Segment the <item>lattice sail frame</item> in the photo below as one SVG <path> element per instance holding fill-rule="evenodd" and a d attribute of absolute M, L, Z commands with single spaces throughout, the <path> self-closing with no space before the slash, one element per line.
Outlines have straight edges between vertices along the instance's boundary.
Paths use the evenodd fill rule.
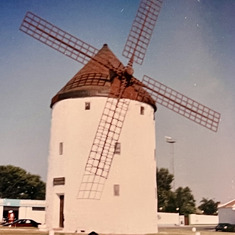
<path fill-rule="evenodd" d="M 134 20 L 128 37 L 125 45 L 124 48 L 122 55 L 128 58 L 141 65 L 142 64 L 152 35 L 162 4 L 163 0 L 142 0 L 140 3 L 136 16 Z"/>
<path fill-rule="evenodd" d="M 31 12 L 27 12 L 23 21 L 20 27 L 20 30 L 36 39 L 58 51 L 67 56 L 83 64 L 85 64 L 99 51 L 96 48 L 64 31 L 45 20 L 39 17 Z"/>
<path fill-rule="evenodd" d="M 220 113 L 217 112 L 180 93 L 153 79 L 148 76 L 144 75 L 143 79 L 143 83 L 148 90 L 149 93 L 156 102 L 181 115 L 207 128 L 215 132 L 217 132 L 220 119 Z"/>
<path fill-rule="evenodd" d="M 110 171 L 114 156 L 115 152 L 115 147 L 118 142 L 121 132 L 127 111 L 129 106 L 130 100 L 124 99 L 108 98 L 105 105 L 91 149 L 88 158 L 80 187 L 79 189 L 78 196 L 79 199 L 95 199 L 97 200 L 101 198 L 105 182 L 108 177 Z"/>

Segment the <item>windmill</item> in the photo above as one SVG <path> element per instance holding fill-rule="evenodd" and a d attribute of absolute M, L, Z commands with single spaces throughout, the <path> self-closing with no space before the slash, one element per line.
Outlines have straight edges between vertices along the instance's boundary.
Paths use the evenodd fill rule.
<path fill-rule="evenodd" d="M 51 106 L 53 110 L 52 117 L 51 138 L 47 186 L 47 226 L 49 230 L 58 227 L 64 228 L 64 231 L 78 231 L 85 232 L 91 229 L 104 233 L 157 233 L 156 206 L 156 200 L 155 195 L 149 198 L 149 194 L 154 194 L 155 174 L 154 157 L 150 160 L 138 159 L 139 154 L 154 156 L 155 143 L 153 118 L 157 103 L 215 132 L 217 131 L 220 118 L 219 113 L 193 100 L 155 80 L 145 75 L 141 81 L 134 77 L 133 63 L 142 64 L 162 5 L 162 0 L 141 0 L 136 16 L 133 23 L 122 54 L 130 60 L 126 67 L 119 61 L 106 44 L 99 50 L 85 42 L 64 31 L 45 20 L 30 12 L 27 13 L 21 25 L 20 30 L 69 57 L 85 65 L 52 99 Z M 85 103 L 85 110 L 92 110 L 93 105 L 96 110 L 90 117 L 89 112 L 78 112 Z M 144 168 L 140 178 L 134 182 L 136 175 L 136 169 Z M 132 123 L 136 120 L 141 122 L 138 132 Z M 140 109 L 140 116 L 133 118 L 130 114 L 136 115 L 136 107 Z M 143 202 L 138 196 L 141 191 L 145 191 Z M 90 131 L 84 130 L 85 121 L 89 124 Z M 140 182 L 152 182 L 147 186 L 139 186 Z M 118 159 L 114 157 L 121 153 L 126 159 Z M 110 196 L 111 185 L 115 195 Z M 143 138 L 148 139 L 143 147 Z M 63 158 L 58 158 L 58 155 L 67 155 Z M 109 209 L 115 202 L 115 208 Z M 131 137 L 132 131 L 137 136 Z M 75 165 L 81 167 L 76 169 Z M 129 144 L 119 144 L 129 142 Z M 142 167 L 146 163 L 147 167 Z M 143 177 L 147 181 L 142 181 Z"/>

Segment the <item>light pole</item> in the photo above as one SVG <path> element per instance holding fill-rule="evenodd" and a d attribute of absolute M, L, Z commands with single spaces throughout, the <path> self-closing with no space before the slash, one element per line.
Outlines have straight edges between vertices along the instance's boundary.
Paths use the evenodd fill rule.
<path fill-rule="evenodd" d="M 172 173 L 174 177 L 173 184 L 173 190 L 175 190 L 175 171 L 174 167 L 175 169 L 174 164 L 174 143 L 176 143 L 176 140 L 171 137 L 167 136 L 165 136 L 165 139 L 167 143 L 171 144 L 171 150 L 170 155 L 171 153 L 172 167 L 171 165 L 172 169 Z"/>

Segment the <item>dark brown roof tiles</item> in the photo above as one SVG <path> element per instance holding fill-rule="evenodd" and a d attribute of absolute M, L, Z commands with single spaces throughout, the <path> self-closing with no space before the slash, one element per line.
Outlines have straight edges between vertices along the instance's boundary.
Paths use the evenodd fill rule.
<path fill-rule="evenodd" d="M 121 83 L 119 78 L 115 71 L 124 71 L 124 66 L 113 53 L 108 47 L 106 43 L 104 45 L 94 57 L 80 70 L 74 76 L 52 99 L 51 103 L 51 107 L 57 102 L 64 99 L 73 98 L 95 96 L 100 96 L 105 97 L 112 96 L 111 93 L 118 89 Z M 135 84 L 132 84 L 126 88 L 121 98 L 126 98 L 143 102 L 151 104 L 156 111 L 155 103 L 148 93 L 141 87 Z"/>

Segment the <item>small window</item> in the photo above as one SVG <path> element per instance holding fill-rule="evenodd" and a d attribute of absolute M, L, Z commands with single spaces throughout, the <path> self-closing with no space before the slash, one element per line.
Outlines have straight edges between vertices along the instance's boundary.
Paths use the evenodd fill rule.
<path fill-rule="evenodd" d="M 63 155 L 63 142 L 60 142 L 59 145 L 59 155 Z"/>
<path fill-rule="evenodd" d="M 115 148 L 114 153 L 116 154 L 120 154 L 121 152 L 121 143 L 117 142 L 115 144 Z"/>
<path fill-rule="evenodd" d="M 90 102 L 85 102 L 85 110 L 90 110 Z"/>
<path fill-rule="evenodd" d="M 120 196 L 120 185 L 116 184 L 114 186 L 114 196 Z"/>
<path fill-rule="evenodd" d="M 144 115 L 144 107 L 142 105 L 140 108 L 140 114 L 143 115 Z"/>
<path fill-rule="evenodd" d="M 65 185 L 65 177 L 57 177 L 59 178 L 55 178 L 53 179 L 53 183 L 54 187 L 56 185 Z"/>
<path fill-rule="evenodd" d="M 35 211 L 45 211 L 45 207 L 32 207 L 32 210 Z"/>

